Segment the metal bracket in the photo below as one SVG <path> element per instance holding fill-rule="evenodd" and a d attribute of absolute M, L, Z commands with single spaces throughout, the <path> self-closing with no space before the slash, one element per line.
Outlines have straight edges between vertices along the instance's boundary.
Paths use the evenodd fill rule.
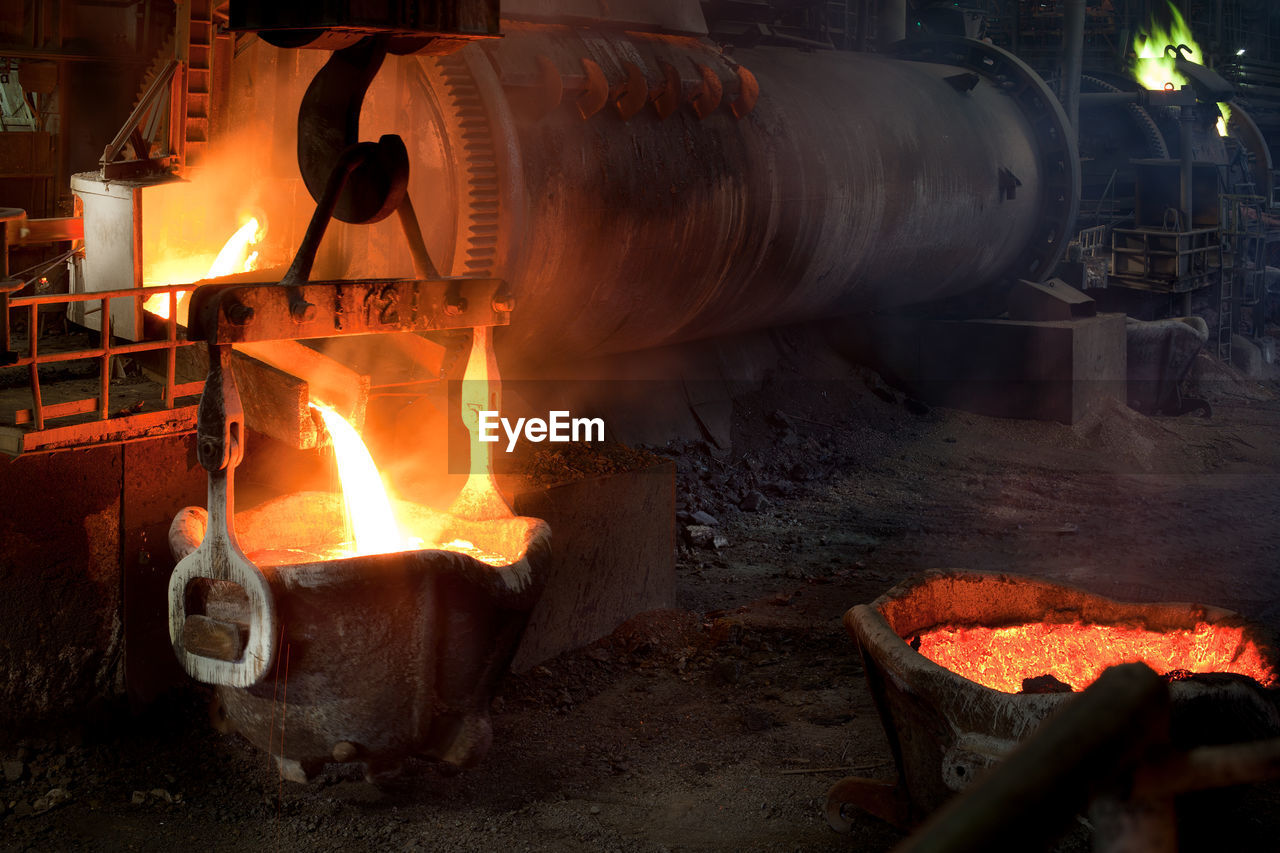
<path fill-rule="evenodd" d="M 168 589 L 170 637 L 174 652 L 186 672 L 198 681 L 245 688 L 258 682 L 267 672 L 276 654 L 276 608 L 267 578 L 241 551 L 234 532 L 233 471 L 242 459 L 244 418 L 230 357 L 231 346 L 210 344 L 210 372 L 200 404 L 197 423 L 197 457 L 208 473 L 208 523 L 201 544 L 179 562 L 171 576 Z M 243 652 L 238 660 L 226 661 L 190 652 L 183 641 L 188 618 L 186 603 L 188 585 L 198 579 L 237 583 L 246 593 L 250 606 L 249 631 Z"/>
<path fill-rule="evenodd" d="M 295 321 L 288 290 L 274 283 L 219 285 L 206 285 L 196 289 L 191 296 L 191 335 L 220 344 L 331 337 L 385 332 L 430 331 L 507 325 L 512 305 L 505 281 L 498 279 L 457 279 L 425 280 L 403 279 L 346 280 L 308 283 L 297 286 L 298 295 L 316 309 L 309 320 Z"/>
<path fill-rule="evenodd" d="M 1201 64 L 1191 61 L 1188 57 L 1191 50 L 1186 44 L 1165 46 L 1165 56 L 1174 59 L 1175 69 L 1190 81 L 1198 96 L 1205 102 L 1219 102 L 1231 100 L 1235 95 L 1235 87 L 1216 72 Z"/>

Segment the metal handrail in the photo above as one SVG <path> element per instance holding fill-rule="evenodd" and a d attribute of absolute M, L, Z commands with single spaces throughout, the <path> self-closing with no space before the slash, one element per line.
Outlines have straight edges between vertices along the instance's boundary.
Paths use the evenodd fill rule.
<path fill-rule="evenodd" d="M 112 356 L 164 350 L 167 354 L 162 397 L 164 409 L 174 409 L 178 398 L 200 393 L 204 380 L 179 384 L 176 380 L 176 349 L 195 343 L 178 337 L 177 304 L 178 293 L 192 289 L 192 284 L 173 284 L 104 291 L 37 295 L 9 298 L 10 309 L 28 309 L 28 340 L 25 354 L 19 355 L 8 366 L 29 368 L 29 385 L 32 396 L 32 408 L 17 411 L 14 416 L 14 425 L 32 424 L 36 431 L 44 430 L 46 420 L 98 411 L 101 421 L 110 418 L 110 360 Z M 102 322 L 97 346 L 47 353 L 39 351 L 38 313 L 41 306 L 66 304 L 99 301 Z M 142 300 L 161 294 L 169 295 L 169 316 L 165 319 L 165 338 L 124 343 L 112 343 L 110 303 L 112 299 L 127 298 Z M 49 405 L 43 403 L 39 366 L 88 359 L 99 359 L 99 390 L 96 396 Z"/>

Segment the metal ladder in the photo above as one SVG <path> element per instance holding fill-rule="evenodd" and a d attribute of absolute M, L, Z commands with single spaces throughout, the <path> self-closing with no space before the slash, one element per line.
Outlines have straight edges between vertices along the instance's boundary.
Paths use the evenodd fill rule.
<path fill-rule="evenodd" d="M 1219 299 L 1218 352 L 1220 358 L 1229 362 L 1232 353 L 1231 338 L 1233 332 L 1234 282 L 1240 280 L 1242 306 L 1254 305 L 1259 297 L 1259 284 L 1265 272 L 1265 239 L 1263 217 L 1269 200 L 1248 191 L 1254 188 L 1253 183 L 1241 183 L 1232 187 L 1233 193 L 1221 195 L 1220 219 L 1222 236 L 1231 257 L 1231 275 L 1224 277 Z"/>
<path fill-rule="evenodd" d="M 214 36 L 213 13 L 213 0 L 192 0 L 187 5 L 189 16 L 185 38 L 179 40 L 179 49 L 185 48 L 187 56 L 182 57 L 186 63 L 184 94 L 185 103 L 183 136 L 184 140 L 183 160 L 186 166 L 197 165 L 208 145 L 210 136 L 211 86 Z"/>

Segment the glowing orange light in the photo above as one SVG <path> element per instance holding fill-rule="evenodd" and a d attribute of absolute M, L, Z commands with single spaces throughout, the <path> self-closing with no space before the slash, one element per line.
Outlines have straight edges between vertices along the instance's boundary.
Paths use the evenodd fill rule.
<path fill-rule="evenodd" d="M 265 228 L 257 218 L 250 217 L 225 243 L 212 263 L 205 269 L 200 259 L 182 259 L 171 264 L 160 264 L 152 273 L 162 276 L 164 283 L 171 284 L 193 282 L 198 280 L 215 278 L 241 272 L 247 272 L 257 268 L 259 253 L 251 248 L 260 242 L 265 235 Z M 168 318 L 170 301 L 168 294 L 157 294 L 146 299 L 143 306 L 145 310 L 164 318 Z M 178 291 L 179 303 L 185 303 L 187 291 Z M 180 305 L 179 319 L 182 320 L 182 309 L 186 306 Z"/>
<path fill-rule="evenodd" d="M 453 513 L 471 519 L 510 518 L 513 514 L 500 494 L 492 473 L 492 444 L 480 441 L 479 420 L 481 411 L 500 411 L 500 377 L 492 343 L 492 330 L 486 327 L 473 329 L 472 345 L 464 373 L 461 391 L 462 419 L 470 434 L 470 465 L 468 478 L 454 504 Z"/>
<path fill-rule="evenodd" d="M 213 278 L 254 269 L 258 253 L 250 248 L 259 242 L 264 232 L 256 218 L 251 218 L 238 229 L 227 241 L 208 270 L 205 278 Z"/>
<path fill-rule="evenodd" d="M 412 546 L 403 537 L 396 522 L 388 495 L 377 468 L 359 434 L 349 422 L 330 407 L 312 402 L 310 406 L 319 412 L 331 436 L 347 516 L 350 522 L 354 539 L 354 555 L 385 553 L 404 550 Z"/>
<path fill-rule="evenodd" d="M 1246 675 L 1269 687 L 1278 683 L 1276 672 L 1253 642 L 1245 638 L 1243 628 L 1198 623 L 1195 628 L 1162 632 L 1123 626 L 1076 623 L 1061 624 L 1035 623 L 996 628 L 947 626 L 920 634 L 919 652 L 929 659 L 974 682 L 1008 693 L 1020 693 L 1024 679 L 1050 675 L 1078 691 L 1088 686 L 1109 666 L 1130 662 L 1143 662 L 1161 674 L 1182 670 L 1194 673 L 1225 672 Z"/>

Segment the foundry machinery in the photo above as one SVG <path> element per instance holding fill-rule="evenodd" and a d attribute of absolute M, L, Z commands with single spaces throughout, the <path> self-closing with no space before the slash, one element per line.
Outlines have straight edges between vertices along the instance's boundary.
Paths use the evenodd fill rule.
<path fill-rule="evenodd" d="M 16 297 L 33 330 L 15 365 L 32 373 L 34 405 L 14 427 L 16 449 L 46 449 L 196 430 L 199 459 L 210 481 L 207 516 L 184 509 L 175 520 L 168 627 L 186 672 L 218 687 L 232 724 L 277 756 L 285 773 L 304 779 L 324 760 L 363 761 L 372 773 L 421 750 L 460 766 L 479 760 L 488 744 L 487 697 L 510 655 L 542 577 L 546 525 L 465 507 L 431 527 L 435 533 L 491 521 L 465 538 L 511 557 L 488 564 L 436 540 L 398 553 L 331 559 L 314 556 L 273 567 L 239 545 L 230 483 L 252 429 L 304 449 L 322 440 L 305 394 L 282 382 L 283 371 L 250 366 L 255 346 L 287 350 L 286 367 L 313 362 L 324 345 L 299 343 L 365 333 L 460 332 L 488 343 L 491 327 L 503 369 L 537 370 L 561 362 L 870 311 L 966 300 L 1051 274 L 1073 234 L 1079 191 L 1079 162 L 1066 116 L 1044 81 L 1010 53 L 979 41 L 939 35 L 902 40 L 901 4 L 884 3 L 874 52 L 837 52 L 779 37 L 722 48 L 694 2 L 630 4 L 608 16 L 588 0 L 504 3 L 500 39 L 496 1 L 401 5 L 370 18 L 363 3 L 232 3 L 225 28 L 208 4 L 192 4 L 173 58 L 159 69 L 95 172 L 75 177 L 84 212 L 84 259 L 68 296 L 75 320 L 96 330 L 102 382 L 97 398 L 41 403 L 39 366 L 80 355 L 39 351 L 38 313 L 59 296 Z M 238 103 L 219 61 L 252 65 L 247 94 L 273 91 L 274 116 L 290 114 L 243 162 L 242 174 L 269 163 L 277 172 L 230 189 L 270 188 L 265 200 L 306 212 L 297 228 L 276 228 L 267 270 L 155 288 L 168 311 L 144 305 L 151 231 L 192 227 L 203 210 L 164 203 L 165 194 L 198 185 L 216 150 L 217 109 Z M 162 412 L 110 412 L 110 364 L 123 355 L 144 362 L 163 384 Z M 274 679 L 291 677 L 291 744 L 273 742 Z M 411 699 L 369 703 L 363 682 L 413 686 Z M 324 507 L 297 495 L 286 517 L 326 518 Z M 183 377 L 184 364 L 209 369 L 199 408 L 184 403 L 202 384 Z M 341 256 L 323 259 L 326 230 L 341 236 Z M 286 110 L 291 75 L 311 80 Z M 319 618 L 346 600 L 354 605 L 343 619 Z M 363 418 L 360 392 L 344 413 Z M 245 518 L 244 541 L 264 541 Z M 278 157 L 281 139 L 295 141 L 289 158 Z"/>
<path fill-rule="evenodd" d="M 419 751 L 461 767 L 480 759 L 489 743 L 488 698 L 513 649 L 549 562 L 546 524 L 462 506 L 448 518 L 423 515 L 436 534 L 421 548 L 332 559 L 319 556 L 273 564 L 258 552 L 328 525 L 336 514 L 327 500 L 297 493 L 238 518 L 230 487 L 251 429 L 305 450 L 323 439 L 307 398 L 271 364 L 254 366 L 253 348 L 284 343 L 290 369 L 339 352 L 325 343 L 367 333 L 416 349 L 494 339 L 505 371 L 555 376 L 556 364 L 880 310 L 992 316 L 1010 284 L 1049 278 L 1075 235 L 1081 183 L 1075 131 L 1050 87 L 1014 54 L 982 41 L 934 32 L 907 35 L 905 4 L 888 0 L 839 36 L 845 51 L 830 50 L 822 31 L 753 22 L 709 23 L 693 0 L 614 4 L 584 0 L 507 0 L 482 0 L 390 5 L 245 2 L 186 4 L 173 57 L 159 66 L 95 172 L 76 176 L 85 245 L 70 294 L 14 297 L 12 305 L 30 312 L 27 352 L 13 352 L 16 367 L 30 370 L 34 404 L 15 416 L 6 450 L 52 449 L 194 431 L 208 482 L 208 507 L 179 510 L 170 541 L 179 564 L 168 593 L 170 640 L 187 673 L 218 688 L 229 723 L 276 756 L 287 776 L 306 779 L 325 761 L 363 761 L 372 775 Z M 202 182 L 229 118 L 269 117 L 231 190 L 256 189 L 303 221 L 274 229 L 267 269 L 193 282 L 146 281 L 151 232 L 188 227 L 203 211 L 162 202 L 165 193 Z M 110 364 L 122 355 L 143 362 L 154 350 L 162 412 L 111 411 Z M 41 403 L 39 366 L 78 355 L 101 360 L 100 393 L 93 399 Z M 89 356 L 38 350 L 40 309 L 69 305 L 72 319 L 99 332 Z M 275 679 L 290 679 L 290 743 L 274 740 Z M 448 545 L 462 538 L 511 558 L 490 563 Z M 353 421 L 364 419 L 368 379 L 346 402 Z M 452 375 L 435 352 L 429 386 Z M 149 292 L 168 304 L 164 317 L 143 302 Z M 183 381 L 187 361 L 208 375 Z"/>
<path fill-rule="evenodd" d="M 1052 272 L 1072 233 L 1078 197 L 1078 163 L 1065 115 L 1044 82 L 1011 54 L 981 42 L 943 36 L 903 41 L 903 6 L 885 3 L 876 36 L 880 54 L 818 50 L 786 33 L 725 48 L 711 38 L 699 3 L 674 1 L 627 5 L 606 16 L 597 2 L 507 2 L 500 35 L 496 1 L 401 5 L 370 18 L 363 3 L 232 3 L 224 26 L 210 3 L 183 5 L 174 55 L 153 72 L 134 111 L 104 152 L 99 170 L 72 180 L 83 207 L 84 258 L 73 266 L 72 293 L 13 297 L 31 332 L 12 360 L 31 376 L 33 404 L 5 429 L 11 451 L 46 450 L 196 431 L 199 461 L 208 474 L 208 509 L 182 509 L 174 520 L 168 631 L 187 673 L 217 686 L 230 723 L 277 757 L 285 774 L 304 779 L 326 760 L 361 761 L 374 774 L 416 751 L 466 766 L 488 747 L 487 697 L 513 651 L 546 567 L 546 525 L 465 505 L 427 525 L 434 533 L 409 551 L 329 559 L 312 552 L 277 566 L 260 554 L 330 518 L 328 504 L 294 494 L 273 534 L 234 511 L 232 481 L 250 434 L 265 434 L 302 449 L 325 440 L 308 401 L 319 397 L 364 421 L 370 382 L 344 374 L 329 342 L 362 332 L 403 342 L 444 378 L 462 334 L 495 345 L 507 371 L 880 309 L 968 297 Z M 274 220 L 264 269 L 196 281 L 150 274 L 156 252 L 215 230 L 204 204 L 182 201 L 211 172 L 228 109 L 257 104 L 271 129 L 214 188 L 233 195 L 258 191 Z M 41 366 L 75 358 L 97 359 L 101 380 L 92 398 L 61 399 L 42 386 Z M 60 306 L 97 338 L 85 352 L 50 352 L 38 347 L 40 312 Z M 126 355 L 164 386 L 158 401 L 117 412 L 111 371 Z M 275 680 L 290 681 L 291 742 L 273 740 Z M 448 544 L 446 530 L 456 537 L 509 558 L 486 564 Z M 324 375 L 336 373 L 349 393 L 337 400 Z M 326 359 L 300 386 L 288 377 Z"/>
<path fill-rule="evenodd" d="M 328 176 L 313 153 L 334 144 L 288 118 L 324 51 L 338 49 L 351 69 L 363 38 L 381 34 L 390 55 L 357 119 L 369 139 L 388 133 L 404 139 L 421 246 L 406 253 L 400 227 L 338 228 L 316 257 L 329 279 L 416 276 L 425 256 L 443 276 L 502 278 L 519 310 L 495 338 L 507 370 L 536 371 L 544 365 L 839 316 L 960 301 L 959 313 L 991 313 L 1005 284 L 1050 276 L 1075 232 L 1080 175 L 1073 134 L 1055 96 L 1037 75 L 1008 52 L 976 40 L 934 34 L 906 39 L 905 5 L 886 0 L 870 18 L 847 22 L 840 42 L 864 51 L 827 50 L 797 29 L 718 16 L 712 31 L 698 2 L 676 0 L 605 8 L 592 0 L 546 3 L 508 0 L 498 35 L 497 3 L 434 3 L 373 21 L 359 4 L 231 4 L 229 11 L 194 3 L 179 25 L 175 56 L 155 71 L 136 108 L 104 153 L 100 172 L 78 175 L 72 183 L 83 204 L 85 249 L 73 272 L 71 319 L 100 330 L 92 294 L 110 293 L 111 335 L 183 349 L 184 335 L 161 331 L 142 302 L 123 295 L 172 280 L 151 269 L 171 244 L 211 238 L 218 226 L 202 202 L 181 194 L 208 173 L 213 129 L 235 127 L 240 114 L 260 133 L 239 155 L 244 183 L 274 209 L 264 255 L 278 280 L 302 236 L 310 202 Z M 108 408 L 88 400 L 44 413 L 38 397 L 27 426 L 6 443 L 20 449 L 63 447 L 128 435 L 127 420 L 91 432 L 43 437 L 45 417 Z M 175 412 L 198 378 L 161 352 L 164 408 Z M 304 410 L 283 438 L 302 447 L 316 441 Z M 146 433 L 188 428 L 195 411 L 189 406 Z M 210 180 L 235 188 L 235 170 Z"/>
<path fill-rule="evenodd" d="M 233 3 L 230 24 L 282 47 L 332 50 L 300 102 L 297 139 L 298 170 L 317 207 L 280 284 L 200 284 L 190 298 L 189 335 L 207 341 L 210 370 L 196 425 L 201 464 L 209 471 L 209 511 L 184 510 L 175 521 L 169 632 L 187 673 L 217 686 L 230 723 L 277 757 L 285 774 L 304 780 L 326 760 L 362 761 L 372 773 L 420 750 L 459 766 L 478 760 L 488 745 L 487 700 L 537 588 L 547 533 L 534 519 L 501 520 L 455 503 L 459 523 L 511 523 L 509 565 L 486 565 L 446 547 L 335 560 L 313 556 L 268 569 L 238 546 L 229 481 L 243 451 L 245 419 L 234 383 L 233 343 L 499 325 L 501 358 L 523 365 L 637 349 L 847 313 L 953 299 L 1020 278 L 1041 279 L 1055 267 L 1073 230 L 1079 183 L 1077 158 L 1063 112 L 1043 81 L 1010 54 L 977 41 L 935 37 L 898 43 L 890 56 L 802 52 L 790 47 L 724 51 L 708 40 L 694 4 L 657 4 L 668 24 L 598 21 L 585 28 L 515 15 L 500 39 L 484 42 L 496 22 L 494 3 L 419 5 L 413 19 L 367 20 L 354 9 Z M 309 275 L 329 220 L 373 224 L 396 212 L 400 228 L 368 238 L 402 239 L 401 250 L 356 252 L 358 277 L 312 285 Z M 363 143 L 361 128 L 386 120 L 363 103 L 386 55 L 400 53 L 396 110 L 408 111 L 397 132 Z M 291 648 L 300 706 L 290 747 L 274 742 L 274 683 Z M 403 257 L 406 243 L 417 279 L 392 279 L 379 259 Z M 352 603 L 355 621 L 322 617 L 344 599 Z M 411 638 L 403 654 L 385 655 L 390 636 Z M 424 232 L 410 199 L 430 199 Z M 377 685 L 390 685 L 385 701 L 367 698 Z M 410 684 L 415 702 L 398 701 Z"/>

